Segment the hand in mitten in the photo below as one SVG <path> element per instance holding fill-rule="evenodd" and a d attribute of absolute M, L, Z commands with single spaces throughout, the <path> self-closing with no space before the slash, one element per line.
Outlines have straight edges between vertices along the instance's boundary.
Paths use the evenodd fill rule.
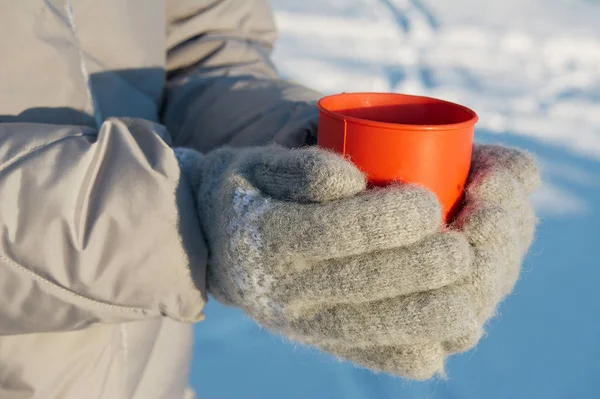
<path fill-rule="evenodd" d="M 190 150 L 177 149 L 178 156 L 195 189 L 201 222 L 210 250 L 207 289 L 219 300 L 242 308 L 262 326 L 298 341 L 310 344 L 367 367 L 414 378 L 425 378 L 442 369 L 445 354 L 470 344 L 473 336 L 480 334 L 489 303 L 497 302 L 498 291 L 504 291 L 511 286 L 514 272 L 488 278 L 487 271 L 479 273 L 492 281 L 493 290 L 474 288 L 480 256 L 494 264 L 496 253 L 479 255 L 476 245 L 479 224 L 495 226 L 497 214 L 489 215 L 476 204 L 461 218 L 462 230 L 440 232 L 441 214 L 439 205 L 433 194 L 419 187 L 406 185 L 366 191 L 364 176 L 350 163 L 338 156 L 318 149 L 289 150 L 273 147 L 247 149 L 222 149 L 204 156 Z M 500 241 L 499 246 L 512 254 L 511 246 Z"/>
<path fill-rule="evenodd" d="M 468 350 L 477 344 L 483 332 L 484 323 L 494 316 L 499 302 L 511 292 L 518 277 L 522 260 L 533 240 L 536 221 L 535 213 L 527 197 L 540 185 L 540 176 L 534 160 L 529 154 L 502 146 L 474 145 L 471 171 L 465 194 L 465 204 L 451 230 L 467 238 L 473 254 L 472 262 L 467 276 L 455 282 L 455 288 L 468 293 L 471 313 L 474 328 L 457 337 L 439 341 L 430 341 L 409 345 L 384 346 L 376 345 L 355 347 L 349 343 L 325 348 L 345 358 L 370 368 L 403 375 L 411 378 L 426 379 L 437 373 L 443 374 L 444 362 L 449 355 Z"/>

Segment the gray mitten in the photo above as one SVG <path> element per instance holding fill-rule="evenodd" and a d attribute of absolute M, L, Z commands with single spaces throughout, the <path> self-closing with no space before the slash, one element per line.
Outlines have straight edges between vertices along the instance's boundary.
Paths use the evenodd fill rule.
<path fill-rule="evenodd" d="M 444 362 L 447 356 L 473 348 L 482 336 L 484 324 L 495 314 L 499 302 L 511 292 L 518 277 L 522 260 L 533 240 L 536 222 L 536 218 L 528 197 L 540 185 L 540 175 L 534 159 L 529 153 L 497 145 L 474 145 L 471 171 L 465 194 L 465 203 L 456 222 L 448 228 L 468 238 L 473 255 L 469 275 L 454 282 L 455 288 L 465 290 L 470 298 L 470 311 L 475 327 L 460 336 L 436 342 L 423 342 L 413 345 L 355 347 L 347 343 L 325 348 L 345 358 L 370 368 L 398 374 L 418 379 L 426 379 L 437 373 L 444 374 Z M 431 306 L 445 306 L 441 301 Z"/>
<path fill-rule="evenodd" d="M 508 170 L 502 163 L 515 163 L 518 157 L 505 156 L 498 167 L 496 152 L 481 156 L 480 167 L 474 168 L 473 183 L 467 193 L 468 203 L 454 231 L 440 231 L 441 215 L 439 204 L 433 194 L 417 186 L 405 185 L 366 191 L 365 178 L 353 165 L 337 155 L 315 148 L 290 151 L 273 146 L 247 149 L 221 149 L 204 156 L 190 150 L 176 149 L 180 162 L 195 188 L 202 227 L 210 250 L 207 287 L 213 296 L 222 302 L 240 307 L 263 326 L 297 341 L 310 344 L 369 368 L 413 378 L 426 378 L 442 370 L 445 355 L 472 346 L 499 300 L 512 288 L 525 247 L 515 237 L 531 240 L 533 220 L 526 209 L 524 185 L 512 169 Z M 503 179 L 510 181 L 508 189 Z"/>

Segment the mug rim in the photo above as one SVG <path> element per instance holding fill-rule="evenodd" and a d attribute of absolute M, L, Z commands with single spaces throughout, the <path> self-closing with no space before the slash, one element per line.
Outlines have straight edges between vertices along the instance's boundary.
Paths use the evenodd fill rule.
<path fill-rule="evenodd" d="M 319 111 L 328 116 L 338 120 L 347 121 L 357 124 L 381 128 L 396 130 L 431 131 L 443 131 L 461 129 L 473 126 L 478 122 L 479 118 L 475 111 L 465 106 L 452 102 L 432 97 L 398 93 L 376 92 L 341 92 L 343 93 L 334 94 L 321 97 L 316 104 Z M 323 103 L 329 100 L 348 96 L 395 97 L 427 100 L 433 103 L 445 104 L 459 109 L 470 115 L 469 119 L 462 122 L 446 124 L 429 124 L 422 125 L 406 124 L 376 121 L 367 119 L 344 115 L 338 112 L 328 109 Z"/>

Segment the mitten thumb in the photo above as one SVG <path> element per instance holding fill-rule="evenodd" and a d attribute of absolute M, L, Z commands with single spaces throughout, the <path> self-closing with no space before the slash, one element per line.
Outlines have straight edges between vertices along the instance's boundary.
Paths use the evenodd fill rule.
<path fill-rule="evenodd" d="M 282 200 L 304 203 L 315 202 L 325 202 L 353 196 L 366 189 L 366 180 L 364 174 L 350 162 L 337 154 L 314 147 L 290 150 L 272 146 L 261 148 L 251 166 L 251 180 L 259 189 L 269 196 Z"/>

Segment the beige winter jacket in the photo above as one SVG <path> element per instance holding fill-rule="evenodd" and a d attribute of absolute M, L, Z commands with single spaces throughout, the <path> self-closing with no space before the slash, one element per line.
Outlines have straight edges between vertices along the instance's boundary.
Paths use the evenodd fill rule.
<path fill-rule="evenodd" d="M 267 0 L 0 0 L 0 398 L 112 398 L 187 398 L 192 323 L 201 320 L 206 297 L 203 275 L 207 256 L 191 195 L 173 154 L 172 146 L 190 146 L 204 152 L 225 144 L 238 146 L 276 142 L 289 146 L 302 145 L 315 129 L 317 93 L 279 78 L 268 57 L 277 34 Z"/>

